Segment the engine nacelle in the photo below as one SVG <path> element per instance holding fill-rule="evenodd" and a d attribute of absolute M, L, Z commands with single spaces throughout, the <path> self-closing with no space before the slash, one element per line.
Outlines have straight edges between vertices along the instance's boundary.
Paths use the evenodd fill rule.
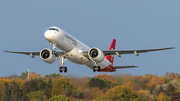
<path fill-rule="evenodd" d="M 102 62 L 104 59 L 104 54 L 100 49 L 96 48 L 93 48 L 89 50 L 88 54 L 89 58 L 93 60 L 98 63 Z"/>
<path fill-rule="evenodd" d="M 56 59 L 55 54 L 52 54 L 52 51 L 49 49 L 43 49 L 42 51 L 41 49 L 40 55 L 41 59 L 46 62 L 49 63 L 53 63 L 55 60 Z"/>

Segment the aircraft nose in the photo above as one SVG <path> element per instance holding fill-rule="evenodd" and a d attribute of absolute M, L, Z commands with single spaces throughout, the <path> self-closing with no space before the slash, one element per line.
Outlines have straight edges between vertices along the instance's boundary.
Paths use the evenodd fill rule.
<path fill-rule="evenodd" d="M 44 33 L 44 38 L 45 36 L 46 40 L 51 41 L 53 39 L 54 35 L 55 34 L 51 31 L 47 31 Z"/>

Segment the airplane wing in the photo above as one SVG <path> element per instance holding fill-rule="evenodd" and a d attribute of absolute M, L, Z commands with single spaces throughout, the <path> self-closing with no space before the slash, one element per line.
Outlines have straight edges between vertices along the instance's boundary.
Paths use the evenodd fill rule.
<path fill-rule="evenodd" d="M 168 47 L 170 48 L 165 48 L 151 49 L 136 50 L 102 50 L 102 52 L 103 52 L 105 56 L 110 55 L 116 55 L 120 56 L 122 54 L 136 54 L 138 57 L 138 53 L 144 53 L 152 51 L 157 51 L 162 50 L 173 49 L 176 47 Z M 29 52 L 15 51 L 3 51 L 6 52 L 13 53 L 24 54 L 29 55 L 34 58 L 34 55 L 38 55 L 41 53 L 39 52 Z M 60 55 L 64 55 L 65 54 L 61 51 L 56 51 L 56 56 Z M 87 54 L 89 52 L 83 52 L 83 54 Z"/>
<path fill-rule="evenodd" d="M 169 49 L 173 49 L 176 47 L 170 47 L 168 48 L 161 48 L 153 49 L 149 49 L 135 50 L 102 50 L 102 52 L 103 52 L 105 56 L 110 55 L 116 55 L 120 56 L 122 54 L 136 54 L 138 56 L 140 55 L 137 53 L 144 53 L 154 51 L 165 50 Z"/>
<path fill-rule="evenodd" d="M 131 66 L 113 66 L 114 69 L 119 69 L 130 68 L 139 67 L 135 65 Z"/>
<path fill-rule="evenodd" d="M 39 52 L 26 52 L 14 51 L 5 51 L 3 52 L 15 53 L 22 54 L 29 55 L 34 58 L 34 55 L 39 55 L 41 53 Z M 56 51 L 56 56 L 60 55 L 64 55 L 64 53 L 60 51 Z"/>
<path fill-rule="evenodd" d="M 35 55 L 39 55 L 41 53 L 39 52 L 23 52 L 11 51 L 3 51 L 6 52 L 13 53 L 24 54 L 28 55 L 32 54 Z"/>

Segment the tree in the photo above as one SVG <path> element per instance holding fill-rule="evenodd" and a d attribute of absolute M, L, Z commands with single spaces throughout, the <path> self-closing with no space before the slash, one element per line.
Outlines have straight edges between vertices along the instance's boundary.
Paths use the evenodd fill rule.
<path fill-rule="evenodd" d="M 153 95 L 156 96 L 154 95 L 158 95 L 162 93 L 163 93 L 168 96 L 172 96 L 172 92 L 176 92 L 175 87 L 170 84 L 168 86 L 165 84 L 164 84 L 159 87 L 155 86 L 157 87 L 154 89 Z M 161 96 L 162 96 L 162 95 L 161 94 Z"/>
<path fill-rule="evenodd" d="M 149 90 L 139 90 L 138 92 L 138 96 L 137 101 L 148 101 L 150 98 L 151 94 Z"/>
<path fill-rule="evenodd" d="M 106 87 L 105 82 L 103 80 L 96 78 L 91 78 L 88 84 L 90 88 L 95 87 L 97 87 L 101 89 Z"/>
<path fill-rule="evenodd" d="M 73 88 L 76 87 L 78 89 L 85 89 L 89 88 L 88 84 L 90 80 L 90 77 L 85 77 L 87 76 L 80 78 L 76 77 L 72 77 L 68 79 L 69 83 L 74 86 L 73 87 Z M 77 83 L 77 81 L 78 81 L 78 82 Z"/>
<path fill-rule="evenodd" d="M 73 85 L 68 86 L 70 87 L 65 88 L 64 92 L 65 94 L 65 96 L 70 97 L 74 94 L 72 93 L 75 93 L 76 89 L 77 88 L 73 87 Z"/>
<path fill-rule="evenodd" d="M 164 93 L 160 93 L 158 97 L 157 98 L 156 97 L 157 101 L 170 101 L 170 97 L 166 96 Z M 173 99 L 173 101 L 174 101 L 174 100 Z"/>
<path fill-rule="evenodd" d="M 48 101 L 71 101 L 70 98 L 67 97 L 63 95 L 58 95 L 60 96 L 54 96 L 54 97 L 47 100 Z"/>
<path fill-rule="evenodd" d="M 45 94 L 42 99 L 42 101 L 47 101 L 47 96 Z"/>
<path fill-rule="evenodd" d="M 167 96 L 171 96 L 172 92 L 175 91 L 174 85 L 173 87 L 170 83 L 167 88 L 164 92 Z"/>
<path fill-rule="evenodd" d="M 51 76 L 49 75 L 45 75 L 46 78 L 49 78 Z"/>
<path fill-rule="evenodd" d="M 21 90 L 22 90 L 23 84 L 24 86 L 24 81 L 22 80 L 17 79 L 19 80 L 14 80 L 14 82 L 18 85 Z"/>
<path fill-rule="evenodd" d="M 40 90 L 44 90 L 46 86 L 46 82 L 43 81 L 43 83 L 42 81 L 39 87 Z"/>
<path fill-rule="evenodd" d="M 117 81 L 113 75 L 108 75 L 105 73 L 103 74 L 99 74 L 93 77 L 93 78 L 97 78 L 103 80 L 107 80 L 113 82 L 117 82 Z"/>
<path fill-rule="evenodd" d="M 29 101 L 41 101 L 35 98 L 33 98 Z"/>
<path fill-rule="evenodd" d="M 23 95 L 22 99 L 20 100 L 23 101 L 29 101 L 29 99 L 27 95 Z"/>
<path fill-rule="evenodd" d="M 57 73 L 52 73 L 54 74 L 46 75 L 44 76 L 48 78 L 51 77 L 56 78 L 60 78 L 61 76 L 59 73 L 55 74 Z"/>
<path fill-rule="evenodd" d="M 33 80 L 32 78 L 29 83 L 30 87 L 30 91 L 34 91 L 38 90 L 38 83 L 37 79 Z"/>
<path fill-rule="evenodd" d="M 14 78 L 18 78 L 19 76 L 17 74 L 13 74 L 7 77 L 7 78 L 11 79 Z"/>
<path fill-rule="evenodd" d="M 20 100 L 23 95 L 23 91 L 21 90 L 19 85 L 14 81 L 13 82 L 11 86 L 11 100 L 14 101 L 12 100 L 16 101 L 20 101 Z"/>
<path fill-rule="evenodd" d="M 51 94 L 52 86 L 52 82 L 51 78 L 50 78 L 44 90 L 44 95 L 46 95 L 48 99 L 51 98 Z"/>
<path fill-rule="evenodd" d="M 113 75 L 108 75 L 105 73 L 103 74 L 99 74 L 93 77 L 93 78 L 97 78 L 103 80 L 104 81 L 107 88 L 114 88 L 112 87 L 116 86 L 121 84 L 119 83 L 118 82 Z"/>
<path fill-rule="evenodd" d="M 25 72 L 27 73 L 23 72 L 22 72 L 20 77 L 23 79 L 27 79 L 26 78 L 28 75 L 28 71 Z"/>
<path fill-rule="evenodd" d="M 139 94 L 138 99 L 137 97 L 136 101 L 148 101 L 148 99 L 144 96 L 142 95 L 144 94 Z"/>
<path fill-rule="evenodd" d="M 40 90 L 31 92 L 28 94 L 27 95 L 29 98 L 30 99 L 34 98 L 39 100 L 40 101 L 44 95 L 44 94 L 45 93 Z"/>
<path fill-rule="evenodd" d="M 60 95 L 64 95 L 65 92 L 67 88 L 70 88 L 70 85 L 67 79 L 68 78 L 62 77 L 61 78 L 55 79 L 53 80 L 52 84 L 53 84 L 51 93 L 52 95 L 52 97 Z"/>
<path fill-rule="evenodd" d="M 168 86 L 169 85 L 163 84 L 162 87 L 163 90 L 166 90 Z"/>
<path fill-rule="evenodd" d="M 152 92 L 152 95 L 155 96 L 159 94 L 159 87 L 157 85 Z"/>
<path fill-rule="evenodd" d="M 171 95 L 171 100 L 174 101 L 180 101 L 180 92 L 173 91 Z"/>
<path fill-rule="evenodd" d="M 30 92 L 30 85 L 29 81 L 25 81 L 23 87 L 22 86 L 23 92 L 23 94 Z"/>
<path fill-rule="evenodd" d="M 90 90 L 91 89 L 86 89 L 82 91 L 83 95 L 83 100 L 86 101 L 91 101 L 92 99 L 91 94 L 92 94 Z"/>
<path fill-rule="evenodd" d="M 103 95 L 104 94 L 102 90 L 97 87 L 93 87 L 95 88 L 91 88 L 91 95 L 92 99 L 96 99 L 100 96 L 98 95 Z"/>
<path fill-rule="evenodd" d="M 3 100 L 6 101 L 10 101 L 11 97 L 11 89 L 10 91 L 9 86 L 7 82 L 5 82 L 3 88 L 2 93 L 3 91 L 2 95 L 3 93 Z"/>
<path fill-rule="evenodd" d="M 103 97 L 113 101 L 118 100 L 126 101 L 130 101 L 135 100 L 138 96 L 136 92 L 130 89 L 123 85 L 121 86 L 117 86 L 113 88 L 108 90 L 104 95 Z"/>
<path fill-rule="evenodd" d="M 40 82 L 42 82 L 42 80 L 40 79 L 35 78 L 34 80 L 33 78 L 29 80 L 24 82 L 24 84 L 22 88 L 23 89 L 23 93 L 27 93 L 31 91 L 35 91 L 39 89 Z"/>
<path fill-rule="evenodd" d="M 171 86 L 173 86 L 178 90 L 180 90 L 180 81 L 176 79 L 173 80 L 168 83 L 173 85 Z"/>
<path fill-rule="evenodd" d="M 84 97 L 84 93 L 80 91 L 78 91 L 77 94 L 77 98 L 79 99 L 83 99 Z"/>
<path fill-rule="evenodd" d="M 56 78 L 60 78 L 61 76 L 58 72 L 57 74 L 55 73 L 51 74 L 50 77 Z"/>

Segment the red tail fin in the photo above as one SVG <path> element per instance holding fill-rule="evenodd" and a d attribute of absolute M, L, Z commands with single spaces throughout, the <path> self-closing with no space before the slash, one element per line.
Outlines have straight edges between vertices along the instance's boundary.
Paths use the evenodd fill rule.
<path fill-rule="evenodd" d="M 110 47 L 109 50 L 115 50 L 116 39 L 113 39 Z M 114 59 L 114 55 L 110 55 L 106 56 L 106 59 L 113 64 Z"/>

